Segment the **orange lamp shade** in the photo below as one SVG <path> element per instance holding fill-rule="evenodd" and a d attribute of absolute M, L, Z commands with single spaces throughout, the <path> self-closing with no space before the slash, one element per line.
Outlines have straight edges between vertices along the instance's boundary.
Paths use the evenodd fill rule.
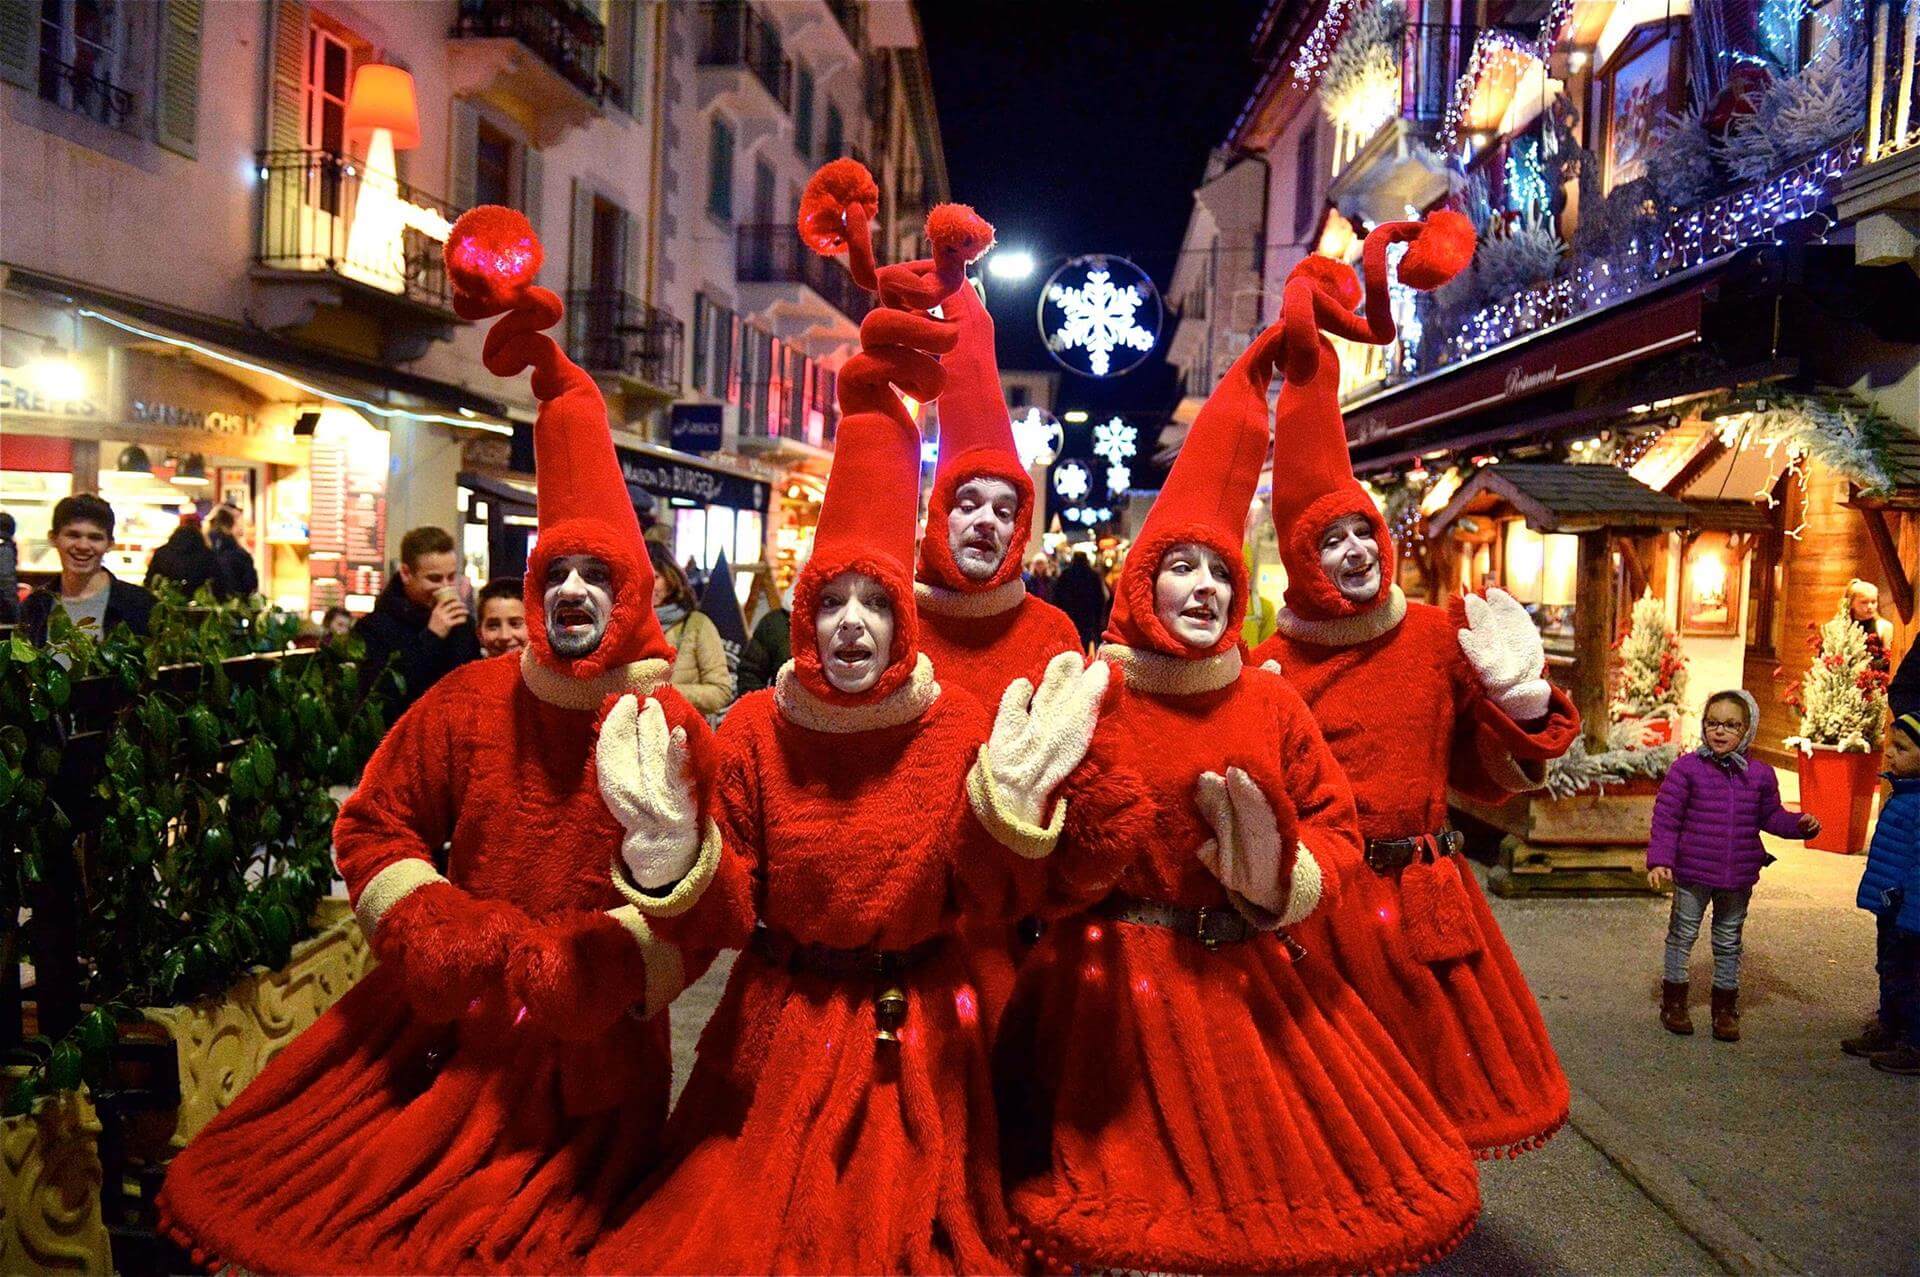
<path fill-rule="evenodd" d="M 414 82 L 410 72 L 391 65 L 367 64 L 359 68 L 354 76 L 344 125 L 349 139 L 359 140 L 379 129 L 389 129 L 395 150 L 408 149 L 419 145 L 420 135 Z"/>

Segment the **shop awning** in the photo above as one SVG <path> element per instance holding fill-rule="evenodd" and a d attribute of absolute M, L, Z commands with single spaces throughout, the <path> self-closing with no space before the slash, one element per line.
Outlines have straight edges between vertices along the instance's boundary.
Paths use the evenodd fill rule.
<path fill-rule="evenodd" d="M 1535 532 L 1574 533 L 1603 530 L 1661 530 L 1685 527 L 1693 514 L 1686 503 L 1649 487 L 1613 465 L 1583 465 L 1506 463 L 1482 467 L 1460 487 L 1451 502 L 1430 521 L 1429 535 L 1439 536 L 1460 516 L 1500 505 L 1511 506 Z"/>

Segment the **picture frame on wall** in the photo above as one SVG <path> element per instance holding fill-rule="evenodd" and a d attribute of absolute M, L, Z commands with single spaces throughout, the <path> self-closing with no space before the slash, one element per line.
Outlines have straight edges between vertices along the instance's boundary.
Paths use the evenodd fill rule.
<path fill-rule="evenodd" d="M 1684 45 L 1664 24 L 1642 28 L 1623 42 L 1600 79 L 1606 180 L 1608 191 L 1647 176 L 1650 150 L 1666 113 L 1679 110 L 1684 83 L 1684 67 L 1679 58 Z"/>
<path fill-rule="evenodd" d="M 237 512 L 242 526 L 250 526 L 253 519 L 253 471 L 247 467 L 219 467 L 217 471 L 217 503 L 231 505 Z"/>

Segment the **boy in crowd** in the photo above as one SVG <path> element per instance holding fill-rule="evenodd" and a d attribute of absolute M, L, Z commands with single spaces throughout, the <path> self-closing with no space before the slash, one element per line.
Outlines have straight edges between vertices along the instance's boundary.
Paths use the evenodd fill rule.
<path fill-rule="evenodd" d="M 27 599 L 21 609 L 21 626 L 30 640 L 44 645 L 53 608 L 60 606 L 77 627 L 98 638 L 124 622 L 135 634 L 146 635 L 154 597 L 143 588 L 115 577 L 105 566 L 104 559 L 112 544 L 116 518 L 112 507 L 98 495 L 82 493 L 65 497 L 54 506 L 51 537 L 61 563 L 61 575 L 57 591 L 40 589 Z"/>
<path fill-rule="evenodd" d="M 483 587 L 478 596 L 480 646 L 488 657 L 523 650 L 528 644 L 526 616 L 523 595 L 523 583 L 520 578 L 498 577 L 491 580 Z"/>
<path fill-rule="evenodd" d="M 366 646 L 366 687 L 391 661 L 404 679 L 405 687 L 389 709 L 394 720 L 435 682 L 457 666 L 480 657 L 480 647 L 468 607 L 459 594 L 460 567 L 453 540 L 444 529 L 428 526 L 409 530 L 401 541 L 401 567 L 383 589 L 372 612 L 354 626 Z"/>

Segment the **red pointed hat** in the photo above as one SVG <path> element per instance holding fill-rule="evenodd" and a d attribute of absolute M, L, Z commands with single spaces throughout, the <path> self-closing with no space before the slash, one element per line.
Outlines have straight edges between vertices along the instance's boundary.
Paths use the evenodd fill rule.
<path fill-rule="evenodd" d="M 1235 362 L 1201 409 L 1125 561 L 1106 636 L 1110 641 L 1193 659 L 1215 656 L 1238 643 L 1247 604 L 1249 583 L 1244 551 L 1245 524 L 1267 454 L 1270 435 L 1267 394 L 1284 335 L 1280 324 L 1263 332 Z M 1174 545 L 1195 541 L 1222 555 L 1233 578 L 1233 594 L 1226 627 L 1217 643 L 1204 650 L 1192 647 L 1167 630 L 1154 608 L 1155 583 L 1161 559 Z"/>
<path fill-rule="evenodd" d="M 632 502 L 612 442 L 605 403 L 595 382 L 544 332 L 562 318 L 562 303 L 552 291 L 533 285 L 543 257 L 541 244 L 523 214 L 500 206 L 480 206 L 461 216 L 450 234 L 444 254 L 454 289 L 456 313 L 470 321 L 505 315 L 486 335 L 482 359 L 493 374 L 510 378 L 532 367 L 531 386 L 540 403 L 534 431 L 540 533 L 526 571 L 524 591 L 530 646 L 540 664 L 572 677 L 591 678 L 641 659 L 673 659 L 675 653 L 658 624 L 652 607 L 653 574 Z M 587 656 L 567 660 L 552 653 L 543 623 L 545 571 L 556 557 L 585 554 L 604 560 L 614 572 L 613 611 L 600 646 Z"/>
<path fill-rule="evenodd" d="M 1032 481 L 1020 461 L 995 359 L 993 320 L 971 286 L 963 285 L 941 309 L 958 323 L 959 337 L 956 349 L 942 360 L 948 383 L 939 405 L 940 450 L 920 552 L 919 579 L 930 584 L 966 592 L 981 592 L 1001 586 L 1022 572 L 1035 498 Z M 1018 496 L 1014 527 L 1002 564 L 991 578 L 977 582 L 961 572 L 952 555 L 946 524 L 958 487 L 982 476 L 1010 483 Z"/>
<path fill-rule="evenodd" d="M 894 387 L 928 403 L 942 395 L 947 378 L 936 356 L 950 352 L 958 338 L 956 325 L 925 314 L 964 284 L 964 265 L 991 243 L 991 228 L 964 206 L 940 206 L 928 217 L 927 232 L 936 254 L 932 260 L 875 268 L 867 225 L 878 197 L 870 174 L 853 160 L 838 160 L 818 171 L 802 195 L 799 230 L 809 247 L 828 257 L 847 250 L 855 280 L 879 295 L 882 303 L 861 324 L 861 349 L 840 371 L 836 386 L 842 417 L 811 557 L 796 583 L 792 606 L 795 674 L 808 690 L 834 704 L 853 705 L 880 699 L 907 682 L 917 659 L 917 618 L 912 587 L 919 481 L 921 434 Z M 894 602 L 895 632 L 888 668 L 873 688 L 850 696 L 827 682 L 812 635 L 820 591 L 832 578 L 856 570 L 880 580 Z"/>
<path fill-rule="evenodd" d="M 1290 273 L 1283 297 L 1284 379 L 1275 414 L 1275 454 L 1285 453 L 1289 464 L 1274 469 L 1271 511 L 1288 580 L 1284 598 L 1289 611 L 1308 620 L 1328 620 L 1368 611 L 1388 599 L 1395 576 L 1394 544 L 1378 507 L 1353 476 L 1339 400 L 1339 358 L 1323 331 L 1356 342 L 1384 345 L 1395 337 L 1388 286 L 1388 248 L 1397 242 L 1411 243 L 1399 265 L 1400 282 L 1425 291 L 1441 286 L 1471 262 L 1475 241 L 1471 224 L 1458 212 L 1440 210 L 1422 222 L 1385 223 L 1370 233 L 1364 243 L 1365 312 L 1356 313 L 1362 289 L 1351 268 L 1326 256 L 1309 255 Z M 1336 519 L 1356 513 L 1370 522 L 1382 556 L 1380 593 L 1369 603 L 1355 603 L 1342 595 L 1320 566 L 1317 542 L 1322 531 Z"/>

